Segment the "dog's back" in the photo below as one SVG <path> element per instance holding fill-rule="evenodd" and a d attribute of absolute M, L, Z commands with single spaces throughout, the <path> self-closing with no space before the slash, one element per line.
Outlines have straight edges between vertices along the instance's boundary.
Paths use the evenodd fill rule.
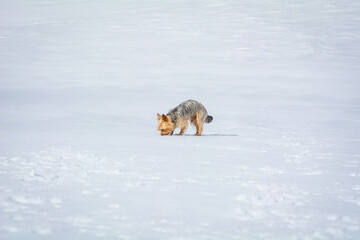
<path fill-rule="evenodd" d="M 202 122 L 206 122 L 205 121 L 208 115 L 206 110 L 204 106 L 200 103 L 194 100 L 187 100 L 176 107 L 170 110 L 167 115 L 174 121 L 180 120 L 189 120 L 195 116 L 197 114 L 199 114 L 199 117 Z"/>

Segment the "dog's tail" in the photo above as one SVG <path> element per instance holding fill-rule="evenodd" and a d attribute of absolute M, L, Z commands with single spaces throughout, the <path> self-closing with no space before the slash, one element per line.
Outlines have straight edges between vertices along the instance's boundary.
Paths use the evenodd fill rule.
<path fill-rule="evenodd" d="M 206 119 L 205 118 L 205 123 L 211 123 L 213 119 L 213 117 L 208 115 Z"/>

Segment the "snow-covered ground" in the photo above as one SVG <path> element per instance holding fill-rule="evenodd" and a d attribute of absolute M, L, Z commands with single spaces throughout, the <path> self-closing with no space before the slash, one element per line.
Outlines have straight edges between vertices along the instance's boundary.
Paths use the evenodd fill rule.
<path fill-rule="evenodd" d="M 352 0 L 331 1 L 325 0 L 293 1 L 289 0 L 193 1 L 182 0 L 168 1 L 87 1 L 83 0 L 47 1 L 4 0 L 0 2 L 0 239 L 197 239 L 360 239 L 360 1 Z M 156 129 L 156 112 L 164 113 L 188 98 L 203 102 L 214 121 L 206 126 L 202 137 L 192 137 L 196 130 L 189 128 L 186 136 L 160 136 Z"/>

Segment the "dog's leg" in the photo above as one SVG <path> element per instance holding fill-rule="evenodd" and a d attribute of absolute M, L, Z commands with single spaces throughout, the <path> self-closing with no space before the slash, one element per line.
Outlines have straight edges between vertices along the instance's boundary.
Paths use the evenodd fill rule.
<path fill-rule="evenodd" d="M 184 121 L 182 125 L 181 126 L 181 130 L 179 134 L 179 135 L 183 135 L 185 132 L 188 126 L 188 121 Z"/>
<path fill-rule="evenodd" d="M 197 136 L 201 136 L 203 129 L 202 125 L 201 127 L 200 125 L 197 129 L 197 131 L 195 135 Z"/>
<path fill-rule="evenodd" d="M 203 123 L 200 119 L 199 117 L 199 113 L 197 113 L 195 118 L 194 125 L 196 126 L 196 130 L 197 130 L 195 135 L 198 136 L 200 136 L 202 134 L 203 128 Z"/>

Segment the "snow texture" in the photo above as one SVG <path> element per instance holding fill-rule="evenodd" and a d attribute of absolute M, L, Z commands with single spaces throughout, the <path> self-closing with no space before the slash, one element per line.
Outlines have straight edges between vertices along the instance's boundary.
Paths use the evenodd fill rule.
<path fill-rule="evenodd" d="M 360 239 L 360 67 L 360 0 L 308 0 L 302 1 L 280 0 L 147 1 L 23 0 L 2 0 L 0 4 L 0 239 L 122 239 L 127 240 L 154 239 Z M 195 129 L 190 127 L 185 136 L 160 136 L 156 129 L 156 112 L 164 113 L 187 99 L 195 99 L 204 104 L 214 121 L 205 126 L 203 137 L 194 137 Z"/>

